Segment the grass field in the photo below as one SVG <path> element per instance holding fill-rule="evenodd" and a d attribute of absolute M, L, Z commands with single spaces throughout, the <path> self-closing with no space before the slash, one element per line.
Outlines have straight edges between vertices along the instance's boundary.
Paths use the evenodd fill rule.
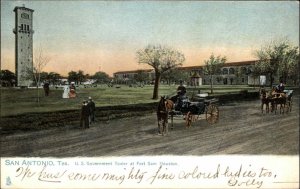
<path fill-rule="evenodd" d="M 43 89 L 40 89 L 40 103 L 37 103 L 37 89 L 28 89 L 6 88 L 1 88 L 1 116 L 7 116 L 32 112 L 47 112 L 61 110 L 79 109 L 83 100 L 87 100 L 90 95 L 94 100 L 97 106 L 109 106 L 131 104 L 147 103 L 152 102 L 157 102 L 158 100 L 152 100 L 153 86 L 144 86 L 143 88 L 137 87 L 120 86 L 120 88 L 114 87 L 110 88 L 105 85 L 99 86 L 92 88 L 88 88 L 78 87 L 76 91 L 77 93 L 77 97 L 73 99 L 63 99 L 62 96 L 63 91 L 61 87 L 57 89 L 53 88 L 50 89 L 50 96 L 46 97 L 45 98 Z M 240 92 L 242 90 L 254 90 L 253 87 L 241 86 L 214 86 L 214 91 L 215 95 L 219 94 Z M 159 94 L 161 96 L 165 95 L 170 96 L 175 95 L 177 86 L 160 85 Z M 200 89 L 201 93 L 210 92 L 209 86 L 202 86 L 197 88 L 191 87 L 187 87 L 187 96 L 191 97 L 194 93 L 195 95 Z"/>

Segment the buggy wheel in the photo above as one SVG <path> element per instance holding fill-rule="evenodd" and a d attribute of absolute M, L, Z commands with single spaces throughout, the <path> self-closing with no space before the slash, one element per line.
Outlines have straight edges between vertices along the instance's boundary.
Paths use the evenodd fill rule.
<path fill-rule="evenodd" d="M 207 107 L 206 112 L 206 119 L 208 123 L 213 124 L 217 122 L 218 122 L 219 118 L 219 110 L 217 106 L 215 105 L 211 104 Z"/>
<path fill-rule="evenodd" d="M 292 107 L 292 97 L 289 101 L 289 110 L 291 113 Z"/>

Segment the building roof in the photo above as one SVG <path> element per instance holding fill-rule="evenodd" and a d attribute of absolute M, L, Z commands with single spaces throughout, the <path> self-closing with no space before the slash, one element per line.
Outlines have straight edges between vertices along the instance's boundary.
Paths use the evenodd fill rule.
<path fill-rule="evenodd" d="M 225 63 L 224 66 L 240 66 L 245 65 L 243 66 L 250 65 L 254 65 L 257 60 L 250 60 L 252 61 L 247 61 L 235 62 Z"/>
<path fill-rule="evenodd" d="M 254 65 L 257 60 L 252 60 L 248 61 L 232 62 L 225 63 L 223 67 L 234 66 L 243 66 Z M 138 70 L 122 71 L 116 72 L 113 74 L 122 74 L 137 73 L 138 71 L 149 72 L 153 71 L 153 69 L 147 69 L 145 70 Z M 205 66 L 203 65 L 199 66 L 191 66 L 183 67 L 179 67 L 176 69 L 183 70 L 198 70 L 203 68 Z"/>
<path fill-rule="evenodd" d="M 29 11 L 34 12 L 34 10 L 32 9 L 27 8 L 24 6 L 20 7 L 22 6 L 16 6 L 13 11 L 17 12 L 15 11 L 18 9 L 20 9 Z"/>
<path fill-rule="evenodd" d="M 136 70 L 124 71 L 115 72 L 114 74 L 125 74 L 132 73 L 136 73 L 140 71 L 145 72 L 150 72 L 154 70 L 152 69 L 144 69 L 146 70 L 142 69 L 138 69 L 140 70 Z"/>

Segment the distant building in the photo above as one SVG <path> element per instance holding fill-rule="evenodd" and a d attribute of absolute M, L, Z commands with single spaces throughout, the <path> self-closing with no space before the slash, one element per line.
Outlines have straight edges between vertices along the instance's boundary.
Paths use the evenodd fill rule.
<path fill-rule="evenodd" d="M 146 76 L 145 80 L 152 81 L 154 78 L 155 74 L 153 69 L 148 69 L 144 70 L 139 70 L 123 71 L 116 72 L 113 74 L 114 78 L 114 81 L 118 83 L 127 83 L 125 82 L 135 80 L 136 76 L 140 73 L 145 73 L 146 75 Z"/>
<path fill-rule="evenodd" d="M 32 70 L 33 68 L 33 32 L 34 34 L 32 18 L 34 10 L 24 7 L 26 6 L 20 7 L 18 7 L 18 6 L 14 8 L 15 16 L 15 27 L 13 31 L 15 35 L 15 71 L 17 79 L 16 83 L 18 87 L 19 86 L 28 86 L 32 84 L 32 80 L 28 78 L 28 70 Z"/>
<path fill-rule="evenodd" d="M 252 72 L 256 61 L 252 61 L 232 62 L 224 64 L 220 71 L 220 73 L 213 76 L 213 84 L 216 85 L 260 85 L 262 84 L 267 85 L 270 83 L 266 77 L 258 76 L 253 77 Z M 191 66 L 187 67 L 181 67 L 175 68 L 183 72 L 186 72 L 189 77 L 184 81 L 189 85 L 193 86 L 206 85 L 210 85 L 210 79 L 209 75 L 205 74 L 204 70 L 204 66 Z M 114 73 L 114 78 L 118 80 L 133 80 L 134 78 L 141 70 L 135 70 L 131 71 L 123 71 Z M 148 76 L 149 81 L 153 81 L 155 76 L 153 68 L 148 70 L 142 70 L 149 75 Z M 260 78 L 266 78 L 263 80 Z"/>

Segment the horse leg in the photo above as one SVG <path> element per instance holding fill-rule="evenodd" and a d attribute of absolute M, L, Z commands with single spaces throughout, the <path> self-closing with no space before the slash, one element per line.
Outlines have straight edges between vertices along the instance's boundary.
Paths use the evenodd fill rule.
<path fill-rule="evenodd" d="M 163 134 L 164 120 L 162 119 L 161 118 L 160 123 L 159 134 L 162 135 L 163 135 Z"/>
<path fill-rule="evenodd" d="M 261 112 L 263 115 L 263 109 L 264 103 L 262 101 L 261 106 Z"/>
<path fill-rule="evenodd" d="M 174 129 L 173 121 L 174 115 L 173 117 L 173 113 L 171 113 L 171 129 Z"/>
<path fill-rule="evenodd" d="M 161 117 L 158 116 L 158 134 L 161 134 Z"/>
<path fill-rule="evenodd" d="M 167 136 L 168 133 L 168 116 L 167 114 L 165 126 L 165 132 Z"/>
<path fill-rule="evenodd" d="M 266 113 L 269 113 L 269 102 L 267 102 L 266 105 Z"/>

